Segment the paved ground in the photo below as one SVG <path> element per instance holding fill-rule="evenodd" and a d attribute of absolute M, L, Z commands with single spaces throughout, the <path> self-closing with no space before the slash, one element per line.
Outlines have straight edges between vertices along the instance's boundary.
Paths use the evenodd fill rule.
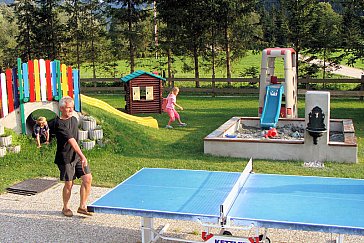
<path fill-rule="evenodd" d="M 61 213 L 61 190 L 64 185 L 60 183 L 43 192 L 33 196 L 24 196 L 7 193 L 0 195 L 0 242 L 101 242 L 105 243 L 110 242 L 122 242 L 135 243 L 141 241 L 140 226 L 140 218 L 127 216 L 117 215 L 95 214 L 91 217 L 85 217 L 76 214 L 73 218 L 64 217 Z M 311 242 L 331 242 L 335 239 L 336 235 L 296 231 L 277 230 L 269 229 L 269 236 L 273 242 L 300 242 L 304 243 Z M 161 227 L 167 223 L 171 225 L 168 231 L 168 235 L 187 239 L 200 240 L 201 226 L 193 222 L 179 221 L 155 219 L 155 227 Z M 73 212 L 77 211 L 79 195 L 79 186 L 74 187 L 71 204 Z M 110 189 L 106 188 L 94 187 L 91 195 L 90 202 L 106 193 Z M 364 242 L 364 237 L 352 236 L 345 236 L 345 242 L 350 242 L 354 243 Z M 255 229 L 248 231 L 232 232 L 237 235 L 250 236 L 255 233 Z"/>

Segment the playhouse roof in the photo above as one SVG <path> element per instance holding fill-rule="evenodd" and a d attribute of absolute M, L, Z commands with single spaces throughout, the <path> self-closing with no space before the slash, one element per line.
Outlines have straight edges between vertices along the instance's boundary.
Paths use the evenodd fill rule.
<path fill-rule="evenodd" d="M 152 73 L 140 70 L 136 71 L 132 73 L 127 75 L 120 79 L 124 82 L 128 82 L 133 79 L 144 74 L 154 77 L 158 79 L 160 79 L 164 81 L 166 80 L 166 79 L 158 75 L 156 75 Z"/>

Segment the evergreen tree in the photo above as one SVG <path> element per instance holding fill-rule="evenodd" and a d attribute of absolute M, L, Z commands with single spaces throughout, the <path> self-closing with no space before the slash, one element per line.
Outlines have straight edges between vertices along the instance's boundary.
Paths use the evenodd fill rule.
<path fill-rule="evenodd" d="M 225 52 L 226 74 L 227 78 L 231 78 L 231 60 L 243 56 L 249 48 L 253 47 L 252 42 L 258 42 L 261 37 L 261 33 L 259 33 L 260 27 L 258 26 L 259 22 L 259 18 L 254 12 L 257 1 L 253 0 L 239 1 L 241 0 L 215 0 L 220 6 L 218 14 L 221 24 L 223 36 L 222 42 L 220 43 Z"/>
<path fill-rule="evenodd" d="M 348 57 L 348 64 L 352 65 L 359 59 L 364 59 L 364 2 L 362 1 L 348 0 L 346 1 L 339 1 L 343 10 L 342 33 L 342 47 L 347 51 L 346 53 Z"/>
<path fill-rule="evenodd" d="M 262 48 L 267 47 L 275 46 L 279 46 L 277 43 L 276 34 L 277 30 L 276 25 L 277 27 L 276 22 L 277 18 L 275 9 L 272 10 L 274 11 L 268 11 L 265 7 L 263 3 L 262 3 L 258 5 L 258 12 L 260 15 L 260 23 L 263 28 L 262 44 Z"/>
<path fill-rule="evenodd" d="M 15 38 L 17 35 L 17 27 L 16 23 L 15 18 L 14 8 L 6 5 L 7 4 L 0 4 L 0 33 L 3 33 L 0 36 L 0 69 L 3 70 L 8 67 L 13 67 L 16 63 L 16 59 L 17 55 L 16 50 L 16 42 Z"/>
<path fill-rule="evenodd" d="M 103 11 L 103 3 L 97 0 L 72 0 L 64 2 L 62 8 L 66 14 L 67 19 L 66 24 L 66 44 L 64 48 L 64 54 L 71 63 L 77 63 L 79 70 L 81 63 L 85 63 L 85 67 L 91 67 L 93 72 L 93 77 L 96 78 L 97 63 L 104 63 L 104 60 L 100 57 L 108 57 L 103 52 L 108 50 L 107 42 L 105 42 L 105 31 L 106 27 L 105 20 L 105 15 Z"/>
<path fill-rule="evenodd" d="M 91 66 L 93 71 L 93 78 L 96 78 L 96 62 L 102 62 L 99 57 L 101 57 L 100 53 L 102 50 L 103 41 L 105 35 L 103 32 L 103 24 L 104 24 L 102 12 L 100 11 L 101 7 L 101 2 L 98 0 L 88 0 L 85 6 L 85 11 L 86 15 L 82 26 L 84 29 L 85 36 L 87 37 L 88 41 L 86 46 L 86 50 L 85 55 L 87 60 L 91 62 Z"/>
<path fill-rule="evenodd" d="M 313 15 L 317 4 L 317 0 L 281 0 L 282 10 L 286 19 L 287 27 L 287 46 L 291 46 L 295 49 L 297 53 L 296 58 L 296 62 L 298 65 L 298 58 L 301 51 L 309 46 L 309 41 L 311 34 L 311 30 L 310 28 L 313 21 Z M 297 76 L 299 75 L 297 68 Z"/>
<path fill-rule="evenodd" d="M 60 6 L 64 13 L 64 17 L 66 18 L 65 27 L 66 31 L 67 30 L 65 34 L 64 45 L 62 49 L 62 53 L 63 57 L 67 59 L 71 63 L 76 63 L 79 70 L 80 66 L 83 61 L 81 58 L 82 53 L 81 47 L 83 42 L 87 39 L 82 31 L 81 19 L 84 14 L 84 4 L 79 0 L 70 0 L 65 2 Z"/>
<path fill-rule="evenodd" d="M 38 58 L 44 58 L 55 59 L 61 57 L 59 56 L 62 38 L 63 30 L 63 26 L 60 24 L 58 16 L 59 8 L 58 10 L 59 1 L 55 0 L 36 0 L 36 10 L 33 14 L 36 19 L 36 22 L 34 26 L 35 31 L 34 35 L 35 43 L 35 52 Z"/>
<path fill-rule="evenodd" d="M 171 44 L 173 53 L 178 55 L 180 53 L 184 54 L 184 56 L 192 56 L 194 63 L 193 67 L 196 79 L 199 79 L 199 69 L 200 62 L 199 57 L 209 48 L 207 45 L 208 39 L 207 37 L 211 32 L 212 15 L 208 10 L 211 8 L 208 1 L 191 1 L 166 0 L 157 2 L 158 17 L 166 24 L 167 29 L 164 33 L 168 34 L 168 39 Z M 186 70 L 192 68 L 187 65 L 184 66 Z M 196 80 L 196 87 L 200 86 L 199 82 Z"/>
<path fill-rule="evenodd" d="M 308 41 L 308 46 L 307 50 L 311 57 L 312 58 L 318 58 L 323 60 L 322 66 L 323 74 L 323 78 L 326 79 L 326 69 L 329 67 L 334 70 L 340 62 L 343 56 L 336 54 L 339 46 L 340 46 L 340 36 L 341 16 L 333 11 L 331 4 L 321 2 L 323 3 L 318 3 L 317 7 L 313 14 L 313 20 L 311 24 L 310 33 L 311 33 L 310 38 Z"/>
<path fill-rule="evenodd" d="M 17 42 L 18 56 L 22 58 L 23 60 L 27 60 L 35 58 L 36 49 L 37 47 L 35 38 L 37 30 L 36 26 L 37 20 L 34 14 L 37 10 L 36 5 L 34 0 L 18 0 L 14 2 L 15 6 L 15 12 L 17 20 L 19 33 L 16 37 Z"/>
<path fill-rule="evenodd" d="M 110 18 L 112 29 L 111 27 L 110 31 L 115 31 L 110 35 L 114 38 L 111 39 L 119 44 L 126 41 L 128 46 L 128 52 L 130 68 L 130 73 L 135 71 L 136 56 L 138 51 L 143 43 L 145 33 L 142 30 L 141 25 L 144 20 L 149 16 L 151 9 L 147 9 L 149 1 L 141 0 L 108 0 L 104 2 L 108 4 L 107 11 L 109 19 Z"/>

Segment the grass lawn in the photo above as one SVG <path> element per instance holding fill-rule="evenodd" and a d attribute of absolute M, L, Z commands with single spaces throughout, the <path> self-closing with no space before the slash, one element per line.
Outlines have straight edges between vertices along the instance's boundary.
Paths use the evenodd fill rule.
<path fill-rule="evenodd" d="M 248 159 L 208 156 L 203 153 L 203 138 L 233 116 L 257 116 L 258 96 L 242 97 L 191 97 L 182 95 L 178 96 L 178 103 L 186 109 L 180 112 L 183 121 L 188 123 L 188 127 L 170 130 L 163 128 L 168 120 L 167 114 L 147 114 L 156 118 L 161 128 L 155 129 L 137 125 L 131 122 L 125 121 L 99 109 L 83 104 L 83 110 L 96 118 L 103 127 L 106 147 L 97 147 L 85 153 L 89 161 L 94 178 L 94 185 L 113 187 L 143 167 L 155 167 L 178 168 L 226 171 L 242 171 Z M 255 160 L 255 171 L 259 173 L 270 173 L 343 177 L 364 178 L 364 107 L 363 102 L 356 99 L 331 99 L 331 118 L 353 118 L 359 145 L 359 164 L 325 163 L 324 169 L 304 168 L 302 162 L 286 161 L 277 161 Z M 25 136 L 18 136 L 14 134 L 14 140 L 22 145 L 22 152 L 17 155 L 8 155 L 0 159 L 0 192 L 4 191 L 6 187 L 25 179 L 45 176 L 58 177 L 58 170 L 53 162 L 55 150 L 55 143 L 37 150 L 34 140 Z M 93 95 L 93 97 L 101 99 L 118 108 L 124 107 L 125 103 L 123 95 Z M 304 117 L 304 102 L 301 98 L 299 102 L 299 116 Z"/>

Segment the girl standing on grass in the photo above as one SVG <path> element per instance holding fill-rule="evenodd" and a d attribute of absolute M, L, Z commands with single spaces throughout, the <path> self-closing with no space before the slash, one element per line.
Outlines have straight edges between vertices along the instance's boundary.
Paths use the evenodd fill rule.
<path fill-rule="evenodd" d="M 176 103 L 176 98 L 179 92 L 179 88 L 177 87 L 173 87 L 170 93 L 167 98 L 167 101 L 166 110 L 170 118 L 168 123 L 166 126 L 166 128 L 170 129 L 174 128 L 171 125 L 171 123 L 175 121 L 175 119 L 177 119 L 179 123 L 178 125 L 183 127 L 187 125 L 188 124 L 184 123 L 180 120 L 180 116 L 178 112 L 175 110 L 175 106 L 176 106 L 182 110 L 183 110 L 183 107 L 182 107 Z"/>

